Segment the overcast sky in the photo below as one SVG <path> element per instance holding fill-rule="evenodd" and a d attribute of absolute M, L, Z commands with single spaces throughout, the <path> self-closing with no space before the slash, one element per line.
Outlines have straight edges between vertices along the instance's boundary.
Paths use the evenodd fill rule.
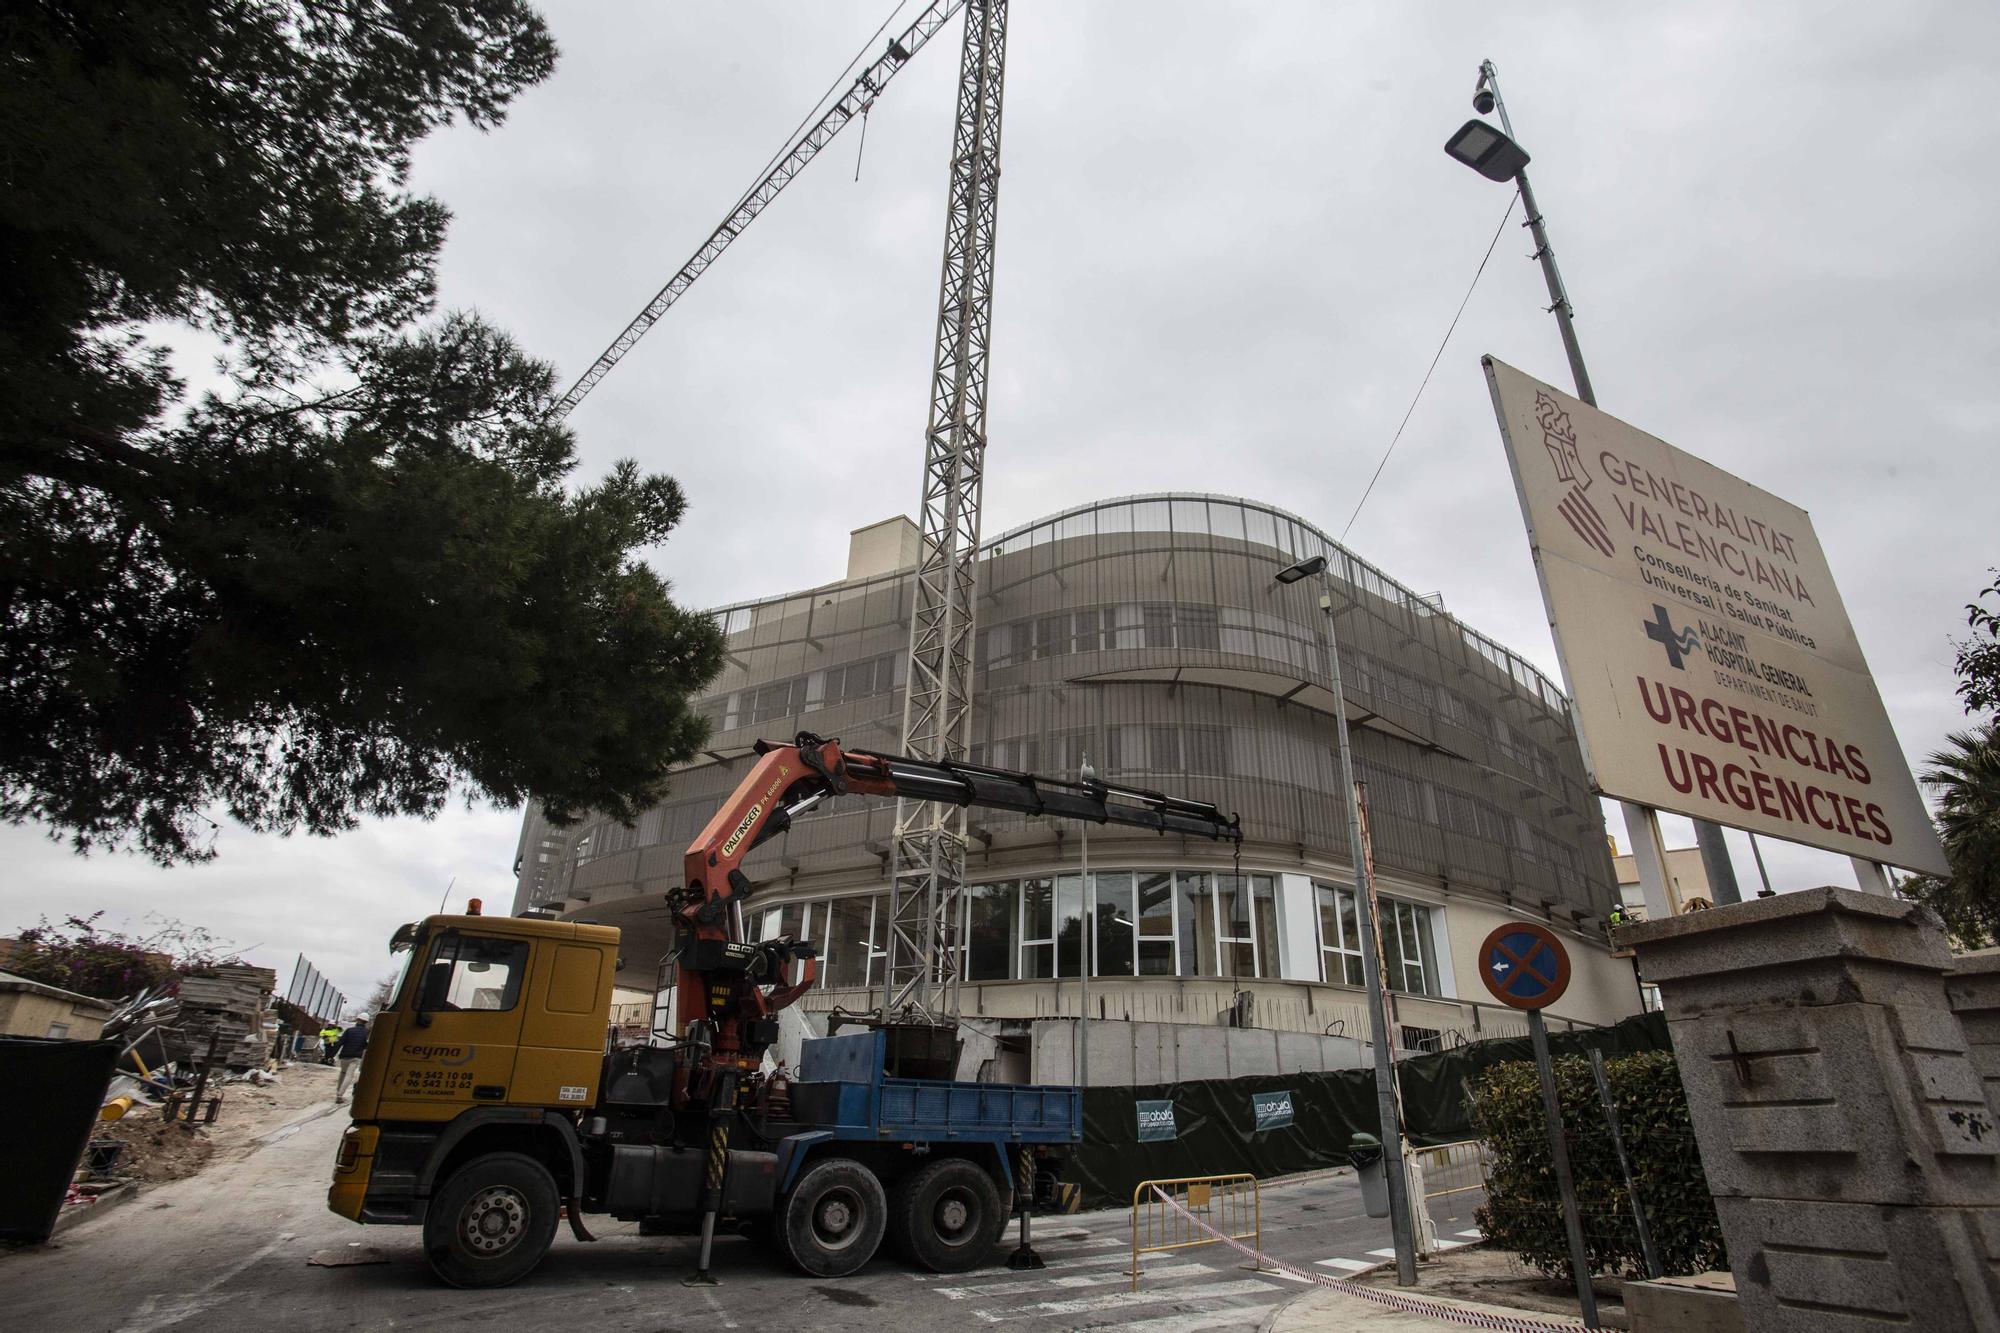
<path fill-rule="evenodd" d="M 1446 159 L 1440 145 L 1465 118 L 1480 58 L 1493 58 L 1558 250 L 1602 407 L 1810 510 L 1907 755 L 1917 762 L 1958 725 L 1949 640 L 2000 553 L 1993 523 L 2000 372 L 1994 225 L 2000 11 L 1987 4 L 1254 4 L 1019 0 L 1009 40 L 985 518 L 988 535 L 1071 504 L 1134 491 L 1206 490 L 1273 501 L 1339 534 L 1407 406 L 1512 194 Z M 857 129 L 826 150 L 573 416 L 587 479 L 623 456 L 679 477 L 691 499 L 687 523 L 651 558 L 686 602 L 706 606 L 837 579 L 849 529 L 917 507 L 960 26 L 956 20 L 896 78 L 872 114 L 856 183 Z M 572 379 L 689 256 L 890 8 L 894 0 L 569 0 L 545 5 L 563 57 L 496 134 L 449 130 L 421 148 L 414 181 L 456 214 L 441 269 L 444 306 L 479 309 Z M 0 829 L 0 930 L 100 907 L 136 928 L 155 912 L 206 926 L 287 975 L 300 950 L 357 997 L 390 966 L 384 943 L 395 924 L 473 894 L 506 907 L 519 814 L 480 807 L 427 822 L 385 821 L 333 841 L 220 831 L 217 863 L 165 872 L 129 855 L 76 858 L 32 829 Z M 1567 373 L 1526 234 L 1510 224 L 1421 405 L 1347 542 L 1360 554 L 1555 674 L 1554 653 L 1478 359 L 1485 351 L 1561 386 Z M 1778 888 L 1854 881 L 1845 859 L 1765 842 Z M 1740 878 L 1755 887 L 1746 841 L 1734 834 Z"/>

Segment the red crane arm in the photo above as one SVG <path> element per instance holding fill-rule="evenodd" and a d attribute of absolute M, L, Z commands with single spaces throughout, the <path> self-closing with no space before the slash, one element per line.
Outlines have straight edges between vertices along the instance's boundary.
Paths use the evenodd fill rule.
<path fill-rule="evenodd" d="M 983 766 L 843 750 L 837 742 L 801 732 L 792 745 L 757 741 L 758 761 L 685 852 L 683 886 L 672 900 L 680 929 L 677 1022 L 683 1036 L 698 1021 L 714 1048 L 706 1063 L 752 1069 L 776 1034 L 772 1016 L 804 994 L 816 978 L 816 950 L 808 943 L 786 938 L 753 944 L 740 938 L 736 908 L 755 888 L 740 866 L 754 848 L 789 827 L 794 818 L 829 797 L 851 794 L 894 796 L 1143 828 L 1241 843 L 1240 822 L 1212 805 L 1118 784 L 1073 782 Z"/>

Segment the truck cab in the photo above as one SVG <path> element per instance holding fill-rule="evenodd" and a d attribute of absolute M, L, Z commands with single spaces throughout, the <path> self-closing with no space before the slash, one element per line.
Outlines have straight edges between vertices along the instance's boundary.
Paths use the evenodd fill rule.
<path fill-rule="evenodd" d="M 467 1248 L 492 1257 L 529 1222 L 553 1235 L 556 1207 L 584 1184 L 577 1113 L 597 1103 L 619 936 L 615 928 L 522 918 L 440 914 L 399 930 L 391 947 L 409 950 L 409 960 L 391 1003 L 374 1020 L 328 1197 L 331 1210 L 358 1222 L 423 1225 L 447 1196 L 460 1167 L 481 1158 L 504 1158 L 506 1183 L 496 1185 L 464 1221 L 472 1230 L 464 1236 L 434 1238 L 447 1252 Z"/>
<path fill-rule="evenodd" d="M 359 1223 L 419 1226 L 433 1272 L 454 1286 L 505 1286 L 531 1271 L 547 1251 L 565 1211 L 578 1240 L 591 1240 L 582 1218 L 592 1212 L 642 1223 L 642 1234 L 693 1234 L 704 1225 L 704 1201 L 730 1228 L 756 1227 L 795 1268 L 820 1278 L 854 1273 L 885 1244 L 913 1264 L 943 1273 L 991 1262 L 1013 1200 L 1053 1192 L 1055 1155 L 1081 1137 L 1081 1104 L 1076 1090 L 953 1082 L 958 1042 L 950 1027 L 860 1023 L 857 1030 L 804 1042 L 799 1079 L 751 1068 L 715 1106 L 690 1091 L 690 1076 L 709 1049 L 685 1031 L 662 1045 L 607 1050 L 606 1032 L 620 932 L 595 925 L 471 914 L 433 917 L 399 929 L 392 945 L 410 954 L 391 1003 L 375 1019 L 328 1196 L 330 1210 Z"/>

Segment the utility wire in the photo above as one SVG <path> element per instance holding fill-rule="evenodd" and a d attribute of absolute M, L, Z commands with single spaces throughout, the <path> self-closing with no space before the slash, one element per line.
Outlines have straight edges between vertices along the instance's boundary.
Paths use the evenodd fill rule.
<path fill-rule="evenodd" d="M 1340 536 L 1343 544 L 1401 438 L 1460 320 L 1511 217 L 1518 197 L 1510 197 L 1508 206 L 1461 302 L 1402 420 Z"/>

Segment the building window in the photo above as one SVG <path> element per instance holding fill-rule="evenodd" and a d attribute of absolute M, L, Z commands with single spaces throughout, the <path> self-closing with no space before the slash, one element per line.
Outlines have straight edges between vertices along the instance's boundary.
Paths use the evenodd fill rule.
<path fill-rule="evenodd" d="M 1364 979 L 1354 889 L 1316 882 L 1314 886 L 1319 930 L 1321 958 L 1321 981 L 1358 986 L 1364 985 Z"/>
<path fill-rule="evenodd" d="M 1137 916 L 1128 918 L 1137 926 L 1137 971 L 1142 976 L 1175 976 L 1174 876 L 1168 872 L 1138 875 L 1136 885 Z"/>
<path fill-rule="evenodd" d="M 1094 900 L 1092 913 L 1096 938 L 1095 974 L 1103 976 L 1130 976 L 1134 974 L 1134 934 L 1136 918 L 1133 911 L 1134 875 L 1126 872 L 1093 875 Z"/>
<path fill-rule="evenodd" d="M 1056 945 L 1056 977 L 1073 977 L 1081 975 L 1089 949 L 1085 934 L 1085 920 L 1083 882 L 1081 875 L 1070 874 L 1057 876 L 1055 941 Z"/>
<path fill-rule="evenodd" d="M 1054 881 L 1049 877 L 1032 877 L 1021 881 L 1019 938 L 1021 942 L 1021 964 L 1019 975 L 1024 979 L 1046 979 L 1055 976 L 1055 902 Z"/>
<path fill-rule="evenodd" d="M 46 1037 L 52 1039 L 65 1039 L 69 1037 L 70 1027 L 68 1023 L 55 1022 L 50 1024 L 46 1033 Z"/>
<path fill-rule="evenodd" d="M 967 955 L 965 979 L 972 981 L 1003 981 L 1013 978 L 1018 934 L 1017 884 L 1013 881 L 970 885 L 966 891 L 967 921 L 964 937 Z"/>
<path fill-rule="evenodd" d="M 832 900 L 825 904 L 826 922 L 823 933 L 823 984 L 829 989 L 864 988 L 870 984 L 870 964 L 874 941 L 873 919 L 877 897 L 853 897 Z"/>
<path fill-rule="evenodd" d="M 1186 977 L 1218 976 L 1214 876 L 1206 872 L 1180 872 L 1175 875 L 1179 975 Z"/>
<path fill-rule="evenodd" d="M 1384 981 L 1390 988 L 1416 995 L 1436 995 L 1439 991 L 1431 931 L 1430 907 L 1381 897 Z"/>

